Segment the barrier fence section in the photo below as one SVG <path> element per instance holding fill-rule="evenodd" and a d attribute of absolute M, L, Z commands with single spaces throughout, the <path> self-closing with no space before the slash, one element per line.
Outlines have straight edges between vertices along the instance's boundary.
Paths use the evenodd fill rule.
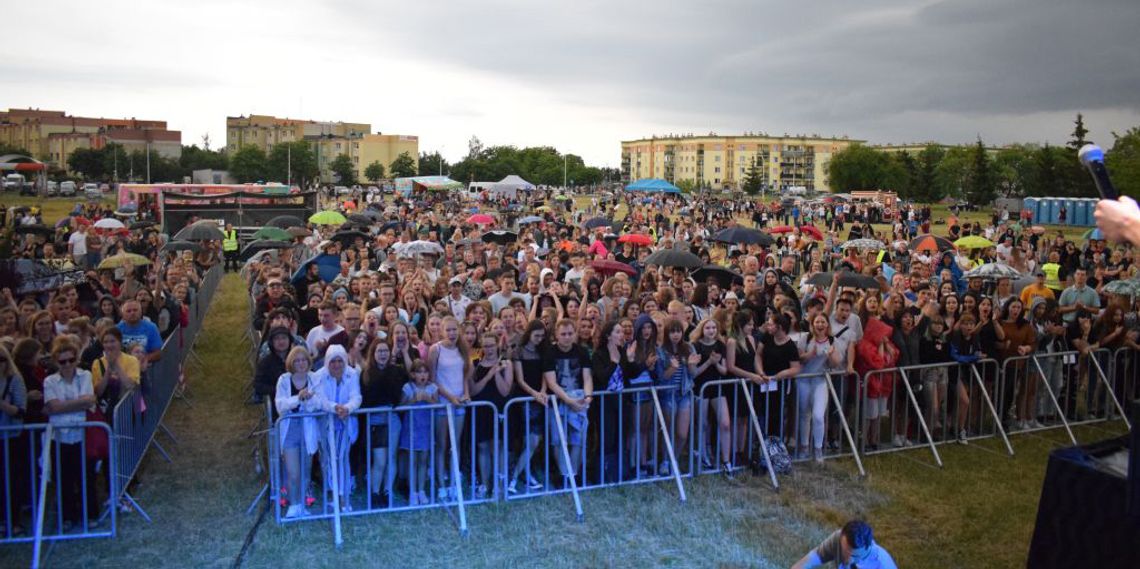
<path fill-rule="evenodd" d="M 947 362 L 870 371 L 861 376 L 842 372 L 807 374 L 779 382 L 758 383 L 737 378 L 704 383 L 695 393 L 682 392 L 677 385 L 594 392 L 589 406 L 580 398 L 565 402 L 548 393 L 545 402 L 530 397 L 509 398 L 500 408 L 487 400 L 457 406 L 448 403 L 359 410 L 344 421 L 326 413 L 295 413 L 279 418 L 269 431 L 269 492 L 275 518 L 281 525 L 309 519 L 332 520 L 339 545 L 341 517 L 443 507 L 456 521 L 460 533 L 466 536 L 466 508 L 488 502 L 523 500 L 569 493 L 577 520 L 584 519 L 582 492 L 602 488 L 672 480 L 685 501 L 684 480 L 698 474 L 721 473 L 728 476 L 749 467 L 755 475 L 766 469 L 774 489 L 787 463 L 852 456 L 861 474 L 866 474 L 861 456 L 909 449 L 929 449 L 940 467 L 938 445 L 999 437 L 1008 455 L 1014 455 L 1007 431 L 1027 431 L 1035 427 L 1006 429 L 1017 414 L 1017 397 L 1038 397 L 1021 384 L 1030 379 L 1044 384 L 1044 374 L 1033 375 L 1032 368 L 1071 354 L 1041 354 L 1000 362 L 989 358 L 970 363 Z M 1106 420 L 1121 411 L 1110 401 L 1115 389 L 1103 377 L 1115 378 L 1135 390 L 1133 354 L 1123 351 L 1094 353 L 1098 359 L 1084 367 L 1094 375 L 1102 358 L 1111 371 L 1101 374 L 1104 392 L 1096 396 L 1109 403 L 1087 420 Z M 1063 399 L 1069 387 L 1063 385 L 1052 407 L 1060 418 L 1039 428 L 1063 426 Z M 348 424 L 355 421 L 355 439 Z M 1079 379 L 1079 367 L 1069 373 Z"/>

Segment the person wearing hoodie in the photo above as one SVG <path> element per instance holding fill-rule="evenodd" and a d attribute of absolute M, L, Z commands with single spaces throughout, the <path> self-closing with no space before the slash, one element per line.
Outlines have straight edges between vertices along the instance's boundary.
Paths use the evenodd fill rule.
<path fill-rule="evenodd" d="M 630 341 L 632 354 L 626 377 L 629 388 L 643 388 L 651 386 L 658 377 L 659 341 L 658 327 L 649 314 L 642 313 L 635 321 L 633 337 Z M 653 475 L 658 469 L 652 462 L 653 457 L 649 456 L 650 444 L 650 435 L 655 432 L 653 422 L 653 409 L 651 395 L 645 390 L 633 394 L 630 411 L 630 424 L 627 429 L 627 445 L 634 458 L 629 462 L 638 468 L 637 474 Z"/>
<path fill-rule="evenodd" d="M 947 251 L 942 254 L 935 272 L 939 273 L 943 270 L 949 270 L 951 274 L 955 290 L 959 293 L 963 293 L 965 288 L 965 283 L 963 279 L 964 274 L 954 255 L 953 251 Z"/>
<path fill-rule="evenodd" d="M 348 500 L 351 490 L 351 469 L 348 463 L 349 450 L 356 440 L 358 432 L 358 422 L 349 416 L 360 407 L 362 400 L 359 373 L 348 364 L 348 356 L 343 346 L 335 344 L 327 348 L 324 360 L 325 365 L 316 372 L 315 390 L 317 391 L 319 409 L 332 415 L 327 418 L 320 438 L 322 446 L 321 460 L 325 483 L 331 483 L 336 476 L 342 511 L 350 511 Z M 333 472 L 333 459 L 336 463 L 336 473 Z"/>
<path fill-rule="evenodd" d="M 955 414 L 958 433 L 958 443 L 967 445 L 967 434 L 966 427 L 970 402 L 967 385 L 972 380 L 971 372 L 967 367 L 987 357 L 980 343 L 977 318 L 971 311 L 960 316 L 957 325 L 957 329 L 950 336 L 950 357 L 960 365 L 952 371 L 950 380 L 958 394 L 958 406 Z"/>
<path fill-rule="evenodd" d="M 887 416 L 887 401 L 892 391 L 894 377 L 895 373 L 872 373 L 877 371 L 896 367 L 899 356 L 899 350 L 890 339 L 893 333 L 892 327 L 881 320 L 876 312 L 869 312 L 867 320 L 864 325 L 864 333 L 856 347 L 856 356 L 855 367 L 858 374 L 866 380 L 863 395 L 863 442 L 867 450 L 877 450 L 879 443 L 879 425 L 880 419 Z"/>
<path fill-rule="evenodd" d="M 287 370 L 286 359 L 293 346 L 292 335 L 286 327 L 276 327 L 271 329 L 267 337 L 268 353 L 259 358 L 256 368 L 253 385 L 254 389 L 254 402 L 259 403 L 267 396 L 275 395 L 278 380 Z"/>

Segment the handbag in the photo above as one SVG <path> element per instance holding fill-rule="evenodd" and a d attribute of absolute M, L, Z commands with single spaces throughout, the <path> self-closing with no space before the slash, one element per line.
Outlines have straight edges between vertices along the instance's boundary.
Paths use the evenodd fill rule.
<path fill-rule="evenodd" d="M 88 459 L 95 460 L 107 459 L 109 452 L 109 441 L 106 429 L 94 426 L 87 426 L 85 430 L 86 454 Z M 97 406 L 94 410 L 87 410 L 85 419 L 89 422 L 97 422 L 108 423 L 104 414 Z"/>

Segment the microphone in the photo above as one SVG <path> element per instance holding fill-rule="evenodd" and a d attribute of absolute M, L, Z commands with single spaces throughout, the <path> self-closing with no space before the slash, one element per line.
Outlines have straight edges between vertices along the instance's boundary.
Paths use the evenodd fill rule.
<path fill-rule="evenodd" d="M 1114 200 L 1119 198 L 1119 194 L 1113 185 L 1106 167 L 1104 163 L 1104 152 L 1099 146 L 1090 143 L 1083 146 L 1078 153 L 1078 157 L 1081 163 L 1086 167 L 1093 178 L 1095 184 L 1102 198 Z"/>

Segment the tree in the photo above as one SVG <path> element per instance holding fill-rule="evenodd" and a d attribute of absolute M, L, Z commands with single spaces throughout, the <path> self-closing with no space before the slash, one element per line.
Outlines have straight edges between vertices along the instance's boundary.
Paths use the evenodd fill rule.
<path fill-rule="evenodd" d="M 0 143 L 0 156 L 11 154 L 18 154 L 28 156 L 32 154 L 22 147 Z"/>
<path fill-rule="evenodd" d="M 1066 194 L 1063 188 L 1063 179 L 1059 162 L 1059 155 L 1064 155 L 1067 151 L 1046 144 L 1034 153 L 1033 158 L 1035 165 L 1035 173 L 1032 183 L 1028 189 L 1028 194 L 1040 197 L 1058 197 Z"/>
<path fill-rule="evenodd" d="M 1068 143 L 1068 147 L 1073 150 L 1078 150 L 1089 142 L 1085 138 L 1089 131 L 1084 125 L 1082 113 L 1078 113 L 1074 122 L 1074 129 L 1071 135 L 1071 139 Z"/>
<path fill-rule="evenodd" d="M 408 177 L 415 176 L 417 171 L 416 164 L 410 153 L 405 151 L 394 160 L 389 167 L 389 172 L 393 178 Z"/>
<path fill-rule="evenodd" d="M 971 203 L 983 206 L 994 201 L 996 194 L 996 186 L 993 168 L 989 155 L 980 137 L 979 137 L 971 152 L 972 166 L 970 170 L 966 190 L 966 197 Z"/>
<path fill-rule="evenodd" d="M 860 144 L 854 144 L 832 156 L 827 168 L 832 189 L 844 192 L 863 189 L 896 188 L 905 176 L 902 168 L 885 153 Z"/>
<path fill-rule="evenodd" d="M 918 154 L 917 161 L 916 199 L 926 203 L 938 202 L 945 195 L 941 190 L 937 182 L 937 170 L 939 165 L 946 153 L 940 145 L 934 144 L 929 144 Z"/>
<path fill-rule="evenodd" d="M 935 185 L 939 195 L 960 199 L 964 197 L 969 179 L 971 163 L 971 156 L 970 149 L 963 147 L 953 147 L 944 153 L 935 170 Z"/>
<path fill-rule="evenodd" d="M 1140 197 L 1140 127 L 1132 127 L 1122 135 L 1113 132 L 1114 142 L 1112 149 L 1106 154 L 1106 164 L 1115 186 L 1122 195 L 1128 195 L 1135 198 Z"/>
<path fill-rule="evenodd" d="M 355 166 L 351 157 L 346 154 L 342 153 L 335 158 L 330 165 L 330 170 L 336 175 L 339 182 L 343 185 L 352 185 L 356 184 L 356 177 Z"/>
<path fill-rule="evenodd" d="M 365 178 L 375 184 L 385 177 L 385 167 L 378 161 L 374 161 L 365 168 L 364 173 Z"/>
<path fill-rule="evenodd" d="M 438 151 L 430 153 L 420 153 L 419 164 L 419 175 L 438 175 L 450 172 L 451 168 L 447 161 L 442 156 Z"/>
<path fill-rule="evenodd" d="M 308 188 L 313 180 L 319 176 L 319 169 L 316 156 L 311 146 L 307 141 L 296 141 L 279 143 L 273 146 L 267 160 L 268 165 L 267 178 L 284 183 L 291 183 L 302 188 Z"/>
<path fill-rule="evenodd" d="M 1026 196 L 1030 186 L 1036 178 L 1036 163 L 1033 157 L 1036 149 L 1028 145 L 1013 145 L 1000 149 L 994 161 L 994 167 L 997 190 L 1004 196 L 1008 198 L 1022 197 Z"/>
<path fill-rule="evenodd" d="M 759 166 L 757 158 L 754 156 L 748 169 L 745 177 L 742 183 L 742 190 L 749 195 L 755 195 L 761 192 L 764 183 L 762 173 Z"/>
<path fill-rule="evenodd" d="M 67 160 L 69 170 L 81 174 L 88 179 L 104 179 L 106 174 L 104 156 L 103 151 L 99 149 L 79 148 L 71 153 Z"/>
<path fill-rule="evenodd" d="M 210 150 L 208 147 L 200 148 L 196 145 L 190 146 L 183 146 L 181 155 L 178 161 L 183 171 L 183 175 L 190 176 L 194 170 L 225 170 L 228 166 L 228 160 L 223 152 Z M 204 143 L 208 145 L 208 135 L 203 137 Z"/>
<path fill-rule="evenodd" d="M 149 163 L 147 157 L 147 152 L 142 150 L 134 150 L 128 157 L 128 163 L 132 163 L 137 166 L 136 177 L 151 183 L 182 183 L 183 171 L 177 160 L 163 156 L 152 148 L 149 152 Z M 148 177 L 148 164 L 149 166 L 149 180 Z"/>
<path fill-rule="evenodd" d="M 260 147 L 252 145 L 245 145 L 240 148 L 230 157 L 229 172 L 239 183 L 248 183 L 260 181 L 266 178 L 268 167 L 266 154 Z"/>

